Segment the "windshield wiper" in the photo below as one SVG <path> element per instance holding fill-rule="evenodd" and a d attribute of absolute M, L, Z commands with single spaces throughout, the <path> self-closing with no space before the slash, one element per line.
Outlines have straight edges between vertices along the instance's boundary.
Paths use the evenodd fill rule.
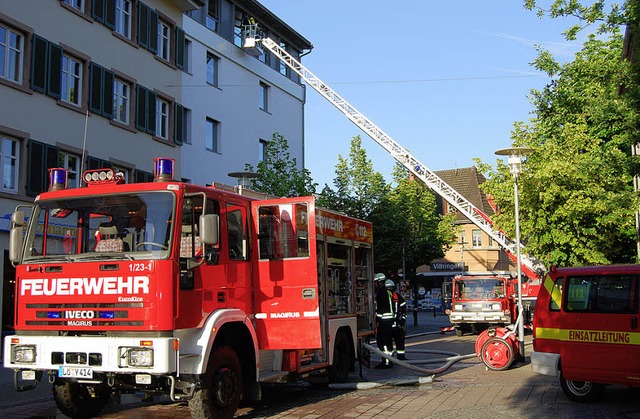
<path fill-rule="evenodd" d="M 54 255 L 50 256 L 49 255 L 45 256 L 38 256 L 26 258 L 24 261 L 26 263 L 30 263 L 53 262 L 58 262 L 62 261 L 67 262 L 73 262 L 73 260 L 70 256 L 64 255 Z"/>
<path fill-rule="evenodd" d="M 97 253 L 95 254 L 88 254 L 80 255 L 75 259 L 79 261 L 97 260 L 106 259 L 106 260 L 121 259 L 134 260 L 134 258 L 129 255 L 125 253 Z"/>

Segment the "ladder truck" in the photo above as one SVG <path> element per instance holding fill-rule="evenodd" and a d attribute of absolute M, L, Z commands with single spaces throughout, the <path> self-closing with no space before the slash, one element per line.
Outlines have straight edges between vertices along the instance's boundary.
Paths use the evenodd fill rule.
<path fill-rule="evenodd" d="M 244 26 L 243 47 L 248 54 L 259 57 L 263 52 L 263 47 L 296 73 L 310 86 L 339 110 L 352 122 L 388 152 L 394 159 L 428 187 L 455 208 L 501 246 L 512 261 L 519 265 L 521 272 L 530 280 L 523 284 L 520 277 L 518 286 L 520 293 L 508 297 L 517 308 L 518 332 L 523 347 L 524 325 L 524 308 L 520 296 L 525 294 L 534 299 L 539 289 L 545 268 L 540 262 L 526 254 L 522 254 L 524 247 L 508 237 L 502 230 L 495 228 L 492 219 L 439 177 L 381 129 L 291 55 L 276 42 L 268 37 L 263 36 L 257 24 L 250 24 Z"/>
<path fill-rule="evenodd" d="M 310 86 L 339 110 L 352 122 L 382 147 L 400 164 L 433 191 L 440 196 L 494 240 L 502 247 L 513 262 L 517 263 L 516 242 L 508 237 L 502 230 L 495 228 L 491 218 L 454 189 L 418 160 L 374 123 L 359 111 L 291 55 L 276 42 L 268 37 L 263 37 L 257 24 L 245 25 L 243 47 L 247 53 L 256 56 L 262 55 L 262 48 L 266 49 L 298 75 Z M 544 270 L 543 264 L 527 255 L 522 254 L 520 259 L 522 271 L 532 283 L 539 284 Z M 520 250 L 524 251 L 524 246 L 520 245 Z"/>

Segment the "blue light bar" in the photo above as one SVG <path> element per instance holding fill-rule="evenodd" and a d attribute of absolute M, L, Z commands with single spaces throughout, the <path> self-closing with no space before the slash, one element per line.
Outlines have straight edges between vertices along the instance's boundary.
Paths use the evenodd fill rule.
<path fill-rule="evenodd" d="M 98 314 L 100 318 L 113 319 L 115 318 L 115 314 L 114 311 L 102 311 Z"/>
<path fill-rule="evenodd" d="M 49 187 L 49 191 L 53 191 L 67 188 L 68 174 L 68 170 L 63 168 L 50 168 L 49 171 L 50 182 Z"/>
<path fill-rule="evenodd" d="M 57 319 L 61 318 L 61 312 L 47 312 L 47 318 L 53 319 Z"/>
<path fill-rule="evenodd" d="M 172 181 L 174 178 L 174 170 L 175 160 L 171 158 L 154 158 L 154 182 L 163 181 Z"/>

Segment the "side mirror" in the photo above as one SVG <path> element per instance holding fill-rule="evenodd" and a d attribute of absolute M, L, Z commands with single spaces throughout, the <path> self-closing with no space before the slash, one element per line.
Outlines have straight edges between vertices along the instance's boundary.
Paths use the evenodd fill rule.
<path fill-rule="evenodd" d="M 9 255 L 10 261 L 13 263 L 18 263 L 21 259 L 24 242 L 25 215 L 25 211 L 15 211 L 11 216 L 10 236 Z"/>
<path fill-rule="evenodd" d="M 208 245 L 215 245 L 219 243 L 219 216 L 215 214 L 205 214 L 200 217 L 199 222 L 199 232 L 201 243 Z"/>

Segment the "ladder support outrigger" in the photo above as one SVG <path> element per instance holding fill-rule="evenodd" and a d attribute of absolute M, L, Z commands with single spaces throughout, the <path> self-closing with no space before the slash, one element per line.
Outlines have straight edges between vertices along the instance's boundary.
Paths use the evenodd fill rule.
<path fill-rule="evenodd" d="M 263 53 L 261 47 L 265 48 L 297 74 L 309 85 L 338 109 L 350 120 L 390 154 L 394 159 L 428 187 L 440 196 L 488 235 L 502 247 L 513 262 L 517 263 L 516 250 L 516 242 L 508 237 L 502 230 L 495 229 L 491 218 L 450 186 L 413 156 L 403 147 L 321 80 L 278 44 L 270 38 L 261 36 L 258 25 L 246 25 L 244 29 L 244 48 L 251 55 L 259 55 Z M 525 254 L 521 254 L 521 270 L 532 281 L 539 282 L 545 270 L 541 263 Z M 521 253 L 525 247 L 520 245 Z"/>

